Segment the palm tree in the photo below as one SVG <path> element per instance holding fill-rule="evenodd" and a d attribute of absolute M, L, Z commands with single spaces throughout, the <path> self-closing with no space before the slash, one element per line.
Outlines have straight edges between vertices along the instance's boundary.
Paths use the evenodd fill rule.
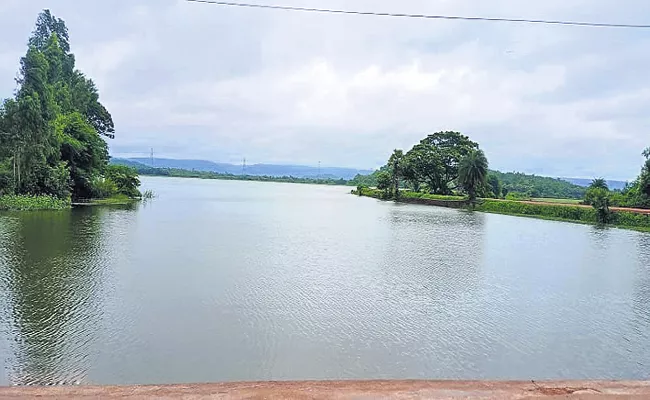
<path fill-rule="evenodd" d="M 460 160 L 458 182 L 468 193 L 470 203 L 474 204 L 476 200 L 478 190 L 485 184 L 488 171 L 488 161 L 483 151 L 481 150 L 476 150 L 471 152 L 466 156 Z"/>
<path fill-rule="evenodd" d="M 589 187 L 592 188 L 599 188 L 607 190 L 609 190 L 607 182 L 604 178 L 595 178 L 597 179 L 593 179 Z"/>

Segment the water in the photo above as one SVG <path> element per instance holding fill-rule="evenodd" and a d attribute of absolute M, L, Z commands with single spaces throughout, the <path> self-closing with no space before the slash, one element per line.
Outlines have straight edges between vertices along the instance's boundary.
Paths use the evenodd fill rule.
<path fill-rule="evenodd" d="M 650 371 L 650 235 L 630 231 L 421 206 L 392 204 L 346 194 L 350 188 L 282 184 L 149 178 L 143 184 L 159 195 L 153 202 L 127 207 L 86 208 L 63 212 L 0 214 L 0 384 L 97 384 L 174 383 L 242 380 L 423 378 L 446 379 L 539 379 L 580 378 L 649 379 Z"/>

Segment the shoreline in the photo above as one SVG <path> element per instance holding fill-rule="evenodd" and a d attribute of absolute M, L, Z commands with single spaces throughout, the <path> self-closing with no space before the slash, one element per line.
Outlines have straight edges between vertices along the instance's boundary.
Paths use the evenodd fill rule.
<path fill-rule="evenodd" d="M 462 209 L 469 211 L 538 219 L 597 226 L 608 227 L 645 232 L 650 232 L 650 210 L 640 210 L 643 212 L 637 212 L 633 209 L 627 209 L 616 207 L 610 208 L 613 221 L 607 224 L 599 224 L 596 219 L 596 212 L 591 206 L 570 204 L 494 199 L 482 199 L 473 209 L 465 199 L 451 200 L 446 199 L 402 197 L 398 200 L 392 198 L 386 199 L 382 197 L 380 191 L 371 189 L 365 189 L 360 195 L 355 189 L 351 193 L 356 196 L 373 198 L 382 201 L 390 201 L 408 204 L 416 204 L 449 208 Z"/>
<path fill-rule="evenodd" d="M 427 398 L 436 399 L 484 398 L 513 399 L 572 398 L 586 399 L 650 398 L 650 381 L 465 381 L 377 380 L 373 381 L 250 382 L 130 386 L 73 386 L 51 387 L 0 387 L 0 398 L 75 398 L 80 399 L 103 398 L 142 399 L 175 398 L 202 399 L 248 399 L 252 398 L 269 399 L 372 399 L 376 398 L 415 399 Z"/>

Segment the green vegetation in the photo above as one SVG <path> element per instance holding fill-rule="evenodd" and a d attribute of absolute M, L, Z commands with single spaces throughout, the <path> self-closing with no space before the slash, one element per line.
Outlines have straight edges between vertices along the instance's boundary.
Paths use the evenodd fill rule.
<path fill-rule="evenodd" d="M 139 175 L 171 177 L 193 178 L 223 180 L 235 180 L 252 181 L 269 182 L 292 183 L 330 185 L 350 185 L 351 183 L 343 179 L 321 179 L 299 178 L 288 176 L 279 177 L 265 176 L 239 175 L 227 174 L 204 171 L 200 171 L 171 168 L 154 168 L 141 164 L 131 167 Z M 113 165 L 126 166 L 118 163 Z"/>
<path fill-rule="evenodd" d="M 572 184 L 561 179 L 531 175 L 515 172 L 504 173 L 497 171 L 491 171 L 490 174 L 495 176 L 502 184 L 503 188 L 502 195 L 507 198 L 508 194 L 512 194 L 512 199 L 549 198 L 583 199 L 586 189 L 582 187 Z"/>
<path fill-rule="evenodd" d="M 610 224 L 638 229 L 650 229 L 650 215 L 630 212 L 612 212 L 610 206 L 623 204 L 641 207 L 648 205 L 650 194 L 650 148 L 643 152 L 646 160 L 639 177 L 622 192 L 610 192 L 604 179 L 594 179 L 589 188 L 582 188 L 562 180 L 515 173 L 504 173 L 488 170 L 488 160 L 478 144 L 471 141 L 468 137 L 456 132 L 440 132 L 428 136 L 405 154 L 400 150 L 395 150 L 384 167 L 366 178 L 358 176 L 350 182 L 358 185 L 354 194 L 382 199 L 456 207 L 469 205 L 478 211 L 598 224 Z M 373 182 L 376 189 L 368 188 Z M 554 202 L 558 204 L 545 204 L 541 202 Z M 497 200 L 503 197 L 507 200 Z"/>
<path fill-rule="evenodd" d="M 473 206 L 476 202 L 477 194 L 481 189 L 486 187 L 487 182 L 488 162 L 486 157 L 482 150 L 474 150 L 464 157 L 460 162 L 458 182 L 465 190 L 468 194 L 469 201 Z"/>
<path fill-rule="evenodd" d="M 138 199 L 122 194 L 116 194 L 110 197 L 99 199 L 93 199 L 85 203 L 89 205 L 123 205 L 130 204 L 138 200 Z"/>
<path fill-rule="evenodd" d="M 578 199 L 563 199 L 543 198 L 530 198 L 532 199 L 527 199 L 534 202 L 553 203 L 560 204 L 569 204 L 576 205 L 581 204 L 584 202 L 582 200 Z"/>
<path fill-rule="evenodd" d="M 598 209 L 578 206 L 565 205 L 537 204 L 526 203 L 514 201 L 485 199 L 479 202 L 476 207 L 476 211 L 511 215 L 533 217 L 556 220 L 594 224 L 603 224 L 602 217 Z M 607 223 L 621 227 L 645 230 L 650 230 L 650 215 L 628 212 L 619 211 L 613 212 L 608 215 Z"/>
<path fill-rule="evenodd" d="M 75 57 L 70 51 L 68 30 L 64 22 L 45 10 L 39 16 L 25 56 L 21 59 L 17 82 L 18 86 L 14 97 L 3 101 L 0 107 L 0 196 L 6 196 L 10 199 L 24 198 L 26 202 L 39 205 L 50 204 L 56 209 L 63 203 L 70 204 L 69 198 L 76 199 L 96 197 L 109 197 L 117 193 L 123 193 L 131 197 L 138 197 L 137 188 L 121 186 L 121 182 L 115 182 L 107 169 L 109 159 L 107 142 L 103 138 L 113 138 L 115 130 L 111 115 L 99 101 L 99 94 L 94 82 L 75 68 Z"/>
<path fill-rule="evenodd" d="M 591 184 L 585 193 L 584 199 L 584 203 L 591 205 L 600 211 L 603 218 L 607 218 L 610 206 L 634 208 L 650 208 L 650 148 L 643 150 L 645 161 L 640 174 L 632 183 L 627 185 L 622 191 L 610 191 L 605 180 L 601 178 L 593 180 Z"/>
<path fill-rule="evenodd" d="M 401 190 L 399 197 L 401 201 L 409 202 L 407 200 L 436 200 L 466 203 L 466 199 L 464 196 L 442 195 L 431 194 L 420 192 L 416 192 L 408 190 Z M 388 198 L 385 190 L 369 188 L 364 186 L 356 187 L 358 188 L 350 193 L 361 196 L 373 197 L 379 199 L 390 199 L 390 193 Z"/>
<path fill-rule="evenodd" d="M 44 196 L 16 195 L 5 195 L 0 197 L 0 211 L 25 211 L 48 210 L 58 210 L 70 208 L 70 199 L 62 199 L 52 196 L 42 195 Z"/>

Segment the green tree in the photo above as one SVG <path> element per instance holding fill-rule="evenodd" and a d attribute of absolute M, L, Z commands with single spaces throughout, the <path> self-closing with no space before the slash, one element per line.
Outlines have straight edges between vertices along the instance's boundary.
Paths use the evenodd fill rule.
<path fill-rule="evenodd" d="M 447 131 L 431 134 L 421 141 L 421 144 L 431 147 L 437 154 L 442 166 L 442 170 L 440 176 L 440 181 L 437 187 L 432 188 L 434 192 L 441 194 L 450 194 L 455 182 L 459 175 L 459 170 L 460 160 L 479 148 L 478 144 L 470 140 L 469 137 L 457 132 Z"/>
<path fill-rule="evenodd" d="M 589 188 L 597 188 L 604 189 L 608 191 L 609 191 L 608 185 L 606 180 L 603 178 L 596 178 L 591 181 Z"/>
<path fill-rule="evenodd" d="M 384 171 L 380 171 L 377 175 L 377 188 L 384 191 L 384 197 L 389 199 L 390 195 L 390 190 L 392 182 L 391 176 L 388 172 Z"/>
<path fill-rule="evenodd" d="M 593 187 L 590 187 L 587 191 L 586 199 L 588 199 L 588 204 L 591 204 L 597 212 L 598 223 L 607 223 L 610 221 L 611 213 L 609 208 L 610 206 L 610 193 L 607 189 L 597 186 Z"/>
<path fill-rule="evenodd" d="M 397 199 L 399 199 L 399 194 L 400 180 L 403 174 L 402 162 L 404 158 L 404 154 L 402 150 L 395 149 L 388 162 L 388 165 L 390 169 L 393 191 L 393 196 Z"/>
<path fill-rule="evenodd" d="M 495 173 L 489 172 L 487 178 L 487 188 L 495 198 L 501 198 L 503 194 L 503 190 L 501 181 Z"/>
<path fill-rule="evenodd" d="M 443 176 L 444 172 L 444 167 L 442 159 L 440 155 L 433 146 L 421 143 L 416 145 L 405 155 L 404 162 L 406 166 L 405 171 L 405 178 L 419 189 L 420 182 L 425 184 L 430 192 L 434 192 L 438 193 L 443 192 L 444 180 Z"/>
<path fill-rule="evenodd" d="M 118 193 L 133 198 L 140 197 L 141 195 L 138 189 L 140 185 L 140 181 L 136 169 L 122 165 L 111 165 L 106 168 L 105 177 L 108 180 L 114 183 L 117 189 Z"/>
<path fill-rule="evenodd" d="M 68 30 L 64 22 L 45 10 L 39 16 L 25 56 L 21 58 L 15 98 L 4 101 L 0 107 L 0 193 L 39 194 L 50 194 L 58 196 L 89 197 L 92 193 L 92 185 L 103 172 L 109 158 L 106 144 L 101 136 L 114 138 L 114 126 L 111 115 L 99 101 L 99 94 L 93 82 L 75 69 L 75 57 L 70 51 Z"/>
<path fill-rule="evenodd" d="M 486 184 L 486 180 L 488 172 L 488 161 L 483 151 L 481 150 L 474 150 L 461 159 L 459 167 L 459 176 L 458 181 L 468 194 L 469 199 L 472 204 L 476 203 L 477 191 Z"/>

